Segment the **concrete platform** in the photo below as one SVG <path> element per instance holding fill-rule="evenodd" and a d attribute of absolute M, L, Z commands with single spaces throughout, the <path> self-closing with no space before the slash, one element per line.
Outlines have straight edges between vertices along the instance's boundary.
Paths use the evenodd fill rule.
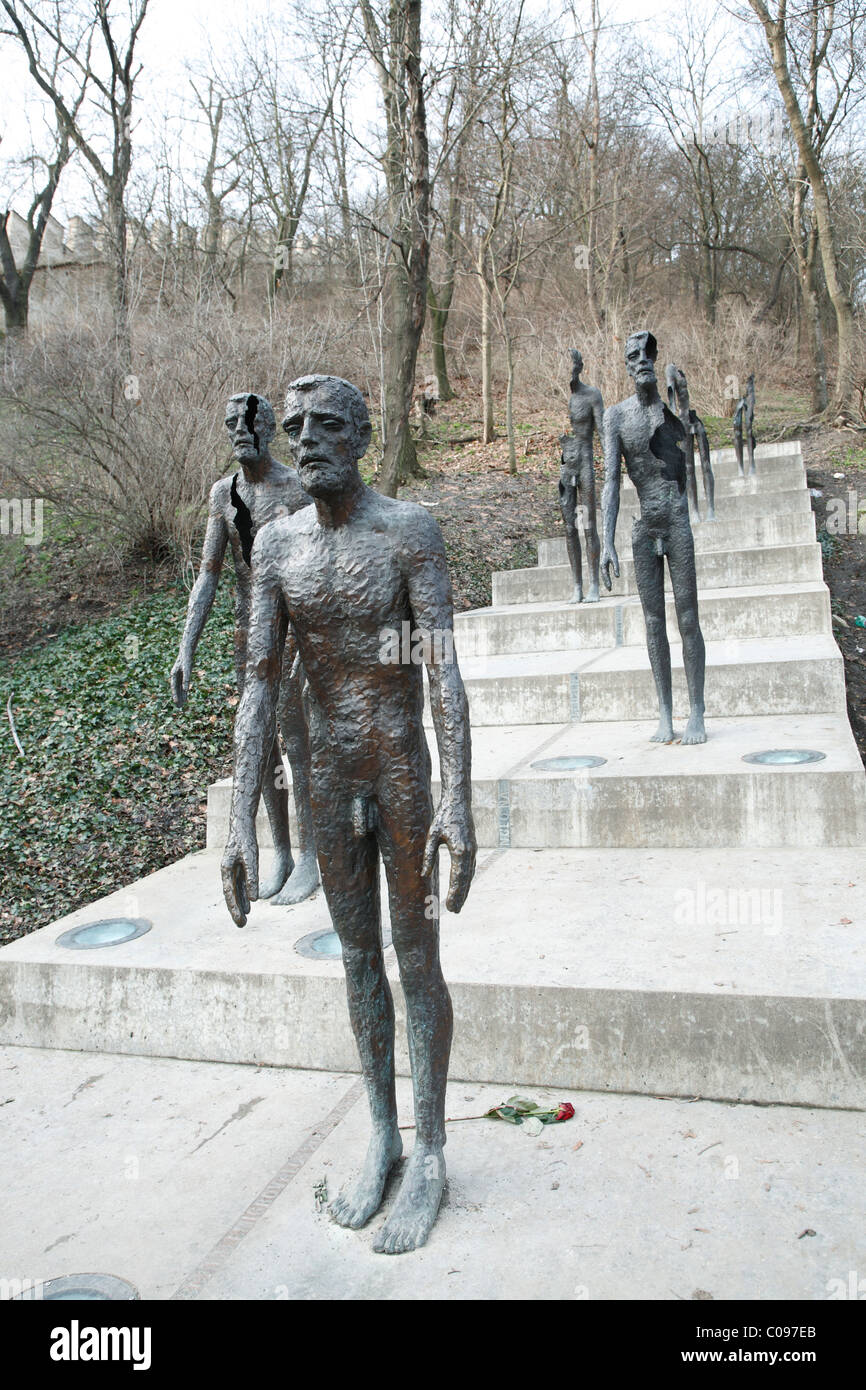
<path fill-rule="evenodd" d="M 462 667 L 470 657 L 603 648 L 645 644 L 645 629 L 639 597 L 605 596 L 596 603 L 560 603 L 490 607 L 455 616 L 456 649 Z M 705 640 L 772 638 L 795 634 L 805 637 L 832 633 L 829 591 L 823 581 L 702 591 L 700 603 L 700 621 Z M 675 607 L 671 596 L 665 606 L 669 633 L 677 632 Z"/>
<path fill-rule="evenodd" d="M 384 1213 L 359 1233 L 342 1230 L 316 1209 L 314 1190 L 324 1180 L 332 1197 L 356 1169 L 367 1139 L 366 1104 L 356 1079 L 345 1075 L 177 1061 L 6 1048 L 0 1055 L 4 1117 L 2 1151 L 7 1212 L 0 1230 L 0 1267 L 8 1278 L 47 1279 L 72 1271 L 105 1270 L 131 1281 L 145 1300 L 691 1300 L 696 1298 L 824 1301 L 866 1266 L 866 1239 L 851 1214 L 866 1202 L 866 1147 L 862 1114 L 533 1089 L 537 1100 L 572 1100 L 577 1116 L 534 1137 L 501 1122 L 462 1120 L 504 1101 L 514 1086 L 449 1085 L 448 1188 L 437 1225 L 424 1249 L 395 1259 L 375 1255 L 371 1247 Z M 400 1124 L 412 1123 L 410 1087 L 398 1080 Z"/>
<path fill-rule="evenodd" d="M 549 724 L 569 721 L 650 720 L 657 714 L 658 702 L 645 644 L 596 650 L 529 653 L 463 659 L 461 665 L 473 728 L 503 724 Z M 827 633 L 809 637 L 780 637 L 743 641 L 706 642 L 706 707 L 709 717 L 825 713 L 844 713 L 846 705 L 843 659 L 834 639 Z M 681 646 L 671 641 L 675 717 L 687 716 L 689 706 Z"/>
<path fill-rule="evenodd" d="M 820 546 L 815 543 L 760 548 L 701 552 L 695 555 L 699 591 L 732 587 L 757 587 L 788 583 L 819 582 L 823 577 Z M 571 597 L 573 586 L 570 568 L 565 564 L 559 566 L 537 567 L 495 572 L 492 577 L 492 603 L 494 607 L 519 604 L 544 604 L 567 601 Z M 629 543 L 619 554 L 621 577 L 613 580 L 613 594 L 637 594 Z M 665 568 L 666 589 L 671 590 L 667 564 Z"/>
<path fill-rule="evenodd" d="M 504 850 L 483 855 L 469 900 L 459 918 L 443 914 L 442 963 L 452 992 L 456 1022 L 451 1074 L 455 1078 L 837 1106 L 866 1106 L 866 883 L 859 849 L 797 851 L 710 849 L 699 851 Z M 293 947 L 308 932 L 330 925 L 321 895 L 291 910 L 257 903 L 243 932 L 234 927 L 222 902 L 218 853 L 205 851 L 6 947 L 0 954 L 0 1044 L 346 1070 L 356 1069 L 340 960 L 301 957 Z M 153 922 L 152 931 L 128 944 L 74 955 L 56 942 L 63 929 L 132 909 Z M 386 953 L 399 1016 L 404 1011 L 393 948 Z M 401 1041 L 397 1067 L 406 1074 L 409 1060 Z"/>
<path fill-rule="evenodd" d="M 734 479 L 717 479 L 716 494 L 717 520 L 712 525 L 737 521 L 744 523 L 759 517 L 804 514 L 811 512 L 811 501 L 803 479 L 797 477 L 791 486 L 787 486 L 784 480 L 773 480 L 772 487 L 767 479 L 760 490 L 755 483 L 745 484 Z M 626 518 L 630 527 L 631 519 L 640 509 L 636 490 L 630 485 L 621 489 L 618 527 Z M 600 496 L 597 492 L 597 524 L 601 530 Z M 700 497 L 703 504 L 702 491 Z"/>
<path fill-rule="evenodd" d="M 473 809 L 479 845 L 531 848 L 616 847 L 817 846 L 866 844 L 866 777 L 845 715 L 710 719 L 707 744 L 695 747 L 650 743 L 657 721 L 578 723 L 478 728 L 473 737 Z M 208 846 L 221 849 L 227 836 L 231 784 L 228 778 L 208 788 Z M 803 748 L 826 752 L 823 762 L 779 768 L 743 763 L 743 755 L 772 748 Z M 573 754 L 605 757 L 604 766 L 564 773 L 532 768 L 532 762 Z M 260 844 L 271 844 L 268 822 L 260 813 L 257 823 Z M 431 737 L 435 796 L 439 793 L 437 749 Z"/>
<path fill-rule="evenodd" d="M 770 546 L 811 543 L 815 541 L 815 525 L 813 512 L 803 510 L 778 514 L 766 513 L 743 519 L 719 516 L 711 523 L 692 526 L 696 553 Z M 543 567 L 568 564 L 565 536 L 540 540 L 538 544 L 538 564 Z M 616 537 L 617 548 L 631 544 L 632 521 L 636 513 L 618 518 Z M 599 523 L 599 537 L 603 529 Z"/>

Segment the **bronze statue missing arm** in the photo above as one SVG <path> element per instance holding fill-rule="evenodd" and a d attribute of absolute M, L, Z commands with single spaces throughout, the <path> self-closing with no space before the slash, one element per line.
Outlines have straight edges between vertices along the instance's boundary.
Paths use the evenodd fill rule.
<path fill-rule="evenodd" d="M 714 475 L 712 470 L 708 438 L 704 423 L 690 406 L 688 386 L 684 372 L 673 364 L 668 364 L 666 371 L 668 402 L 670 410 L 678 416 L 686 432 L 686 460 L 689 498 L 694 519 L 700 521 L 694 461 L 695 442 L 697 442 L 702 474 L 703 487 L 707 510 L 706 521 L 715 521 L 714 500 Z"/>
<path fill-rule="evenodd" d="M 379 855 L 385 862 L 393 940 L 406 1002 L 417 1138 L 396 1200 L 374 1247 L 384 1253 L 406 1252 L 424 1243 L 437 1215 L 444 1184 L 444 1101 L 452 1028 L 451 1002 L 439 962 L 438 848 L 445 843 L 452 854 L 448 909 L 459 913 L 474 875 L 476 844 L 471 808 L 470 731 L 466 696 L 452 645 L 453 609 L 443 543 L 437 523 L 422 506 L 384 497 L 364 485 L 357 468 L 372 432 L 361 392 L 338 377 L 308 376 L 289 386 L 284 424 L 301 481 L 315 506 L 268 526 L 255 540 L 247 680 L 235 725 L 235 772 L 230 832 L 222 865 L 226 904 L 239 927 L 258 893 L 254 810 L 268 760 L 268 740 L 289 624 L 296 637 L 307 678 L 314 828 L 325 896 L 342 945 L 349 1011 L 369 1098 L 373 1136 L 358 1180 L 332 1203 L 331 1214 L 342 1226 L 361 1227 L 379 1210 L 388 1173 L 402 1153 L 395 1100 L 394 1011 L 383 959 L 379 891 Z M 441 800 L 435 813 L 431 793 L 431 764 L 423 727 L 423 676 L 419 663 L 382 657 L 406 623 L 431 640 L 412 644 L 424 653 L 441 768 Z"/>
<path fill-rule="evenodd" d="M 225 420 L 238 470 L 212 487 L 199 575 L 191 592 L 179 654 L 170 676 L 174 702 L 182 709 L 188 696 L 196 648 L 214 600 L 227 548 L 231 547 L 236 576 L 235 661 L 238 691 L 243 694 L 252 590 L 250 563 L 255 534 L 268 522 L 310 506 L 312 500 L 303 489 L 296 472 L 273 459 L 268 448 L 277 428 L 273 408 L 264 397 L 244 392 L 230 398 Z M 294 648 L 286 653 L 276 716 L 292 771 L 298 830 L 298 861 L 293 860 L 289 828 L 287 791 L 276 728 L 272 732 L 267 775 L 263 778 L 262 791 L 273 834 L 276 857 L 274 872 L 259 894 L 276 905 L 291 905 L 311 896 L 319 882 L 310 808 L 308 739 L 302 697 L 302 671 L 293 669 Z"/>
<path fill-rule="evenodd" d="M 606 589 L 611 587 L 610 569 L 619 577 L 619 563 L 614 543 L 623 457 L 629 475 L 638 493 L 641 515 L 633 523 L 632 544 L 636 579 L 646 626 L 648 652 L 659 701 L 660 723 L 651 741 L 667 743 L 673 742 L 671 663 L 665 616 L 664 567 L 666 555 L 683 647 L 683 656 L 690 701 L 690 717 L 681 741 L 684 745 L 705 743 L 704 706 L 705 645 L 699 625 L 695 559 L 686 488 L 685 431 L 681 422 L 660 399 L 655 369 L 657 342 L 650 332 L 631 333 L 626 344 L 626 367 L 635 384 L 635 394 L 606 410 L 604 419 L 605 477 L 603 496 L 604 546 L 600 565 Z"/>
<path fill-rule="evenodd" d="M 737 403 L 734 415 L 734 446 L 740 477 L 745 477 L 743 443 L 744 424 L 745 428 L 749 464 L 748 477 L 756 476 L 754 423 L 755 401 L 754 374 L 749 374 L 745 395 Z"/>

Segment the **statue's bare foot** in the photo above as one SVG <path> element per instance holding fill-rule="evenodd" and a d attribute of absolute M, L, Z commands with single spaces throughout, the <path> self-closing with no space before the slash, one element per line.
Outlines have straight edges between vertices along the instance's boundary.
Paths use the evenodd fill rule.
<path fill-rule="evenodd" d="M 656 731 L 651 737 L 650 741 L 668 744 L 673 742 L 675 737 L 673 729 L 672 722 L 663 716 Z"/>
<path fill-rule="evenodd" d="M 282 906 L 300 903 L 313 894 L 319 886 L 319 874 L 316 856 L 314 852 L 302 855 L 279 890 L 270 899 L 271 905 Z"/>
<path fill-rule="evenodd" d="M 706 522 L 711 522 L 716 520 L 715 511 L 711 509 L 707 511 Z"/>
<path fill-rule="evenodd" d="M 281 890 L 294 869 L 294 861 L 290 849 L 277 850 L 274 866 L 270 874 L 265 877 L 260 884 L 259 893 L 259 899 L 270 898 Z"/>
<path fill-rule="evenodd" d="M 583 593 L 581 588 L 575 587 L 569 602 L 575 604 L 583 602 L 584 598 Z"/>
<path fill-rule="evenodd" d="M 586 602 L 599 602 L 599 587 L 597 582 L 593 582 L 590 586 L 589 590 L 586 596 Z"/>
<path fill-rule="evenodd" d="M 703 713 L 692 712 L 681 740 L 682 745 L 694 745 L 706 743 L 706 734 Z"/>
<path fill-rule="evenodd" d="M 378 1210 L 382 1202 L 385 1186 L 391 1168 L 401 1157 L 403 1148 L 401 1136 L 395 1125 L 381 1130 L 374 1130 L 361 1173 L 352 1185 L 342 1191 L 330 1205 L 329 1211 L 333 1219 L 342 1226 L 356 1229 L 362 1227 Z"/>
<path fill-rule="evenodd" d="M 374 1243 L 374 1250 L 380 1253 L 399 1254 L 414 1250 L 425 1243 L 438 1213 L 445 1182 L 445 1162 L 442 1148 L 423 1145 L 418 1140 L 406 1169 L 394 1207 Z"/>

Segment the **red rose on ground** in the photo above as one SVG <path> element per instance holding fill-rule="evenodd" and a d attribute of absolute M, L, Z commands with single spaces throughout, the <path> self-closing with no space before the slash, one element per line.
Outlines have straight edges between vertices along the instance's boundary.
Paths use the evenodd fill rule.
<path fill-rule="evenodd" d="M 571 1103 L 565 1102 L 561 1103 L 555 1117 L 555 1122 L 560 1122 L 569 1120 L 574 1117 L 575 1113 L 574 1107 Z"/>

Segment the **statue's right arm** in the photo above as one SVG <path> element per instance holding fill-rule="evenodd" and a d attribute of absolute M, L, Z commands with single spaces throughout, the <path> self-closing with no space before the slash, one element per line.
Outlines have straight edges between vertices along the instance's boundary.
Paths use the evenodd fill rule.
<path fill-rule="evenodd" d="M 616 407 L 610 407 L 604 413 L 604 483 L 602 497 L 603 531 L 603 546 L 600 564 L 603 581 L 607 590 L 611 588 L 610 568 L 612 564 L 615 577 L 619 578 L 620 570 L 614 540 L 619 509 L 621 474 L 621 441 Z"/>
<path fill-rule="evenodd" d="M 244 926 L 251 902 L 258 898 L 258 851 L 255 827 L 255 817 L 267 764 L 273 744 L 277 698 L 287 627 L 286 608 L 276 571 L 276 555 L 265 532 L 275 529 L 268 525 L 257 537 L 252 550 L 252 601 L 248 640 L 248 655 L 243 692 L 235 719 L 233 788 L 228 839 L 222 862 L 222 878 L 225 899 L 231 916 L 238 926 Z"/>
<path fill-rule="evenodd" d="M 214 487 L 210 495 L 208 520 L 202 552 L 199 574 L 189 596 L 187 616 L 177 659 L 171 673 L 171 688 L 175 703 L 182 708 L 187 700 L 196 648 L 214 601 L 228 541 L 228 528 Z"/>

